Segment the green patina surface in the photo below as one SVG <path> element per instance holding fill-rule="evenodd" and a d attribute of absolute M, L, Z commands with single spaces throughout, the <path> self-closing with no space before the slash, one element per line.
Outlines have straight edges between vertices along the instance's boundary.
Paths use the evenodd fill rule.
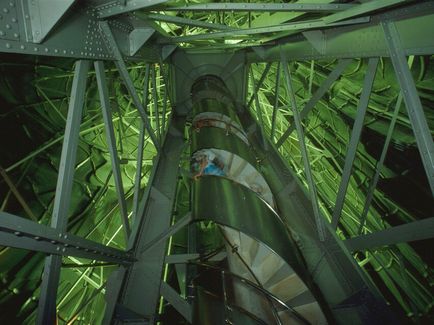
<path fill-rule="evenodd" d="M 51 214 L 72 76 L 72 61 L 40 59 L 2 55 L 0 66 L 0 163 L 41 223 L 48 224 Z M 69 232 L 122 249 L 125 242 L 111 169 L 95 76 L 91 73 L 89 77 L 86 104 L 82 121 L 69 225 Z M 304 121 L 306 140 L 314 178 L 317 185 L 321 211 L 329 220 L 333 212 L 353 123 L 367 65 L 366 60 L 354 60 Z M 400 110 L 388 153 L 362 234 L 434 216 L 434 206 L 404 103 Z M 355 258 L 368 273 L 394 308 L 416 321 L 415 312 L 428 321 L 433 307 L 433 240 L 387 247 L 356 254 Z M 383 146 L 399 91 L 390 60 L 382 59 L 379 65 L 346 197 L 338 233 L 343 240 L 357 235 L 367 191 Z M 39 294 L 40 277 L 43 265 L 43 254 L 2 247 L 0 254 L 0 323 L 33 323 Z M 95 324 L 101 321 L 105 304 L 103 295 L 105 283 L 114 266 L 98 267 L 67 267 L 62 270 L 57 302 L 59 321 L 79 320 L 84 324 Z M 132 204 L 140 121 L 139 115 L 113 67 L 108 64 L 107 68 L 119 157 L 129 212 Z M 196 13 L 158 12 L 158 13 L 240 28 L 269 26 L 301 19 L 303 13 Z M 338 61 L 316 62 L 290 62 L 297 102 L 300 110 Z M 413 57 L 412 71 L 430 129 L 434 130 L 434 61 L 432 57 Z M 271 135 L 271 120 L 275 96 L 275 76 L 278 64 L 273 64 L 258 94 L 262 109 L 265 133 Z M 278 33 L 234 40 L 217 39 L 188 43 L 184 47 L 228 48 L 260 43 L 285 35 Z M 278 149 L 306 186 L 306 181 L 295 131 Z M 282 81 L 278 93 L 275 142 L 291 123 L 292 114 L 286 91 Z M 0 178 L 0 209 L 29 218 L 4 181 Z M 161 119 L 165 86 L 157 64 L 158 115 L 154 110 L 151 93 L 148 110 L 153 128 L 157 126 L 156 117 Z M 205 28 L 165 23 L 158 23 L 169 36 L 184 36 L 208 32 Z M 146 135 L 144 153 L 142 187 L 146 185 L 156 150 Z M 129 71 L 142 100 L 145 63 L 130 63 Z M 183 176 L 178 187 L 177 204 L 180 217 L 188 208 L 188 180 Z M 183 252 L 184 235 L 174 236 L 173 252 Z M 256 81 L 260 78 L 265 64 L 253 64 L 252 69 Z M 64 264 L 85 264 L 93 261 L 64 257 Z M 202 241 L 204 246 L 215 241 L 204 235 Z M 184 169 L 188 168 L 188 154 L 185 154 Z M 207 229 L 213 226 L 202 224 L 199 228 Z M 249 82 L 249 95 L 252 95 L 252 82 Z M 250 109 L 257 116 L 254 103 Z"/>

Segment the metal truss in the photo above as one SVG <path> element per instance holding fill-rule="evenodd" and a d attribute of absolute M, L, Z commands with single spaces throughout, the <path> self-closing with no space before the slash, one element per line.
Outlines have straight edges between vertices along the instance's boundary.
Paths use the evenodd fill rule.
<path fill-rule="evenodd" d="M 119 268 L 106 285 L 99 287 L 95 295 L 107 287 L 106 323 L 112 322 L 116 313 L 138 317 L 142 321 L 154 320 L 158 298 L 163 295 L 187 320 L 191 321 L 191 306 L 167 284 L 161 281 L 163 264 L 188 260 L 196 255 L 166 258 L 166 239 L 192 220 L 187 216 L 175 225 L 170 225 L 183 137 L 184 117 L 173 117 L 166 131 L 165 126 L 166 105 L 160 121 L 157 106 L 152 107 L 157 115 L 154 131 L 147 112 L 149 94 L 157 104 L 155 67 L 148 65 L 142 102 L 129 75 L 125 61 L 139 59 L 151 63 L 173 62 L 181 52 L 169 45 L 221 38 L 240 38 L 250 35 L 261 37 L 277 32 L 290 32 L 274 42 L 255 47 L 244 46 L 239 50 L 246 61 L 228 60 L 224 75 L 229 81 L 232 74 L 246 64 L 267 62 L 262 75 L 254 84 L 252 98 L 243 101 L 247 84 L 237 85 L 240 89 L 237 100 L 251 106 L 254 100 L 264 143 L 258 147 L 266 153 L 281 147 L 292 133 L 296 131 L 304 164 L 316 230 L 313 242 L 332 251 L 345 246 L 347 251 L 338 254 L 335 261 L 342 262 L 354 278 L 358 276 L 350 264 L 348 253 L 434 237 L 434 226 L 431 218 L 362 235 L 362 231 L 385 158 L 402 100 L 405 102 L 430 187 L 434 194 L 434 147 L 432 138 L 406 57 L 410 55 L 431 55 L 434 51 L 431 32 L 434 28 L 434 2 L 413 3 L 400 7 L 405 1 L 371 1 L 360 4 L 281 4 L 221 3 L 173 7 L 164 6 L 165 1 L 99 1 L 96 6 L 91 2 L 79 5 L 77 1 L 36 1 L 1 0 L 3 25 L 0 29 L 0 52 L 31 55 L 73 58 L 77 60 L 73 80 L 51 224 L 47 226 L 0 211 L 0 245 L 46 253 L 37 318 L 37 324 L 55 324 L 57 289 L 64 256 L 80 257 L 96 261 L 120 264 Z M 92 61 L 94 65 L 123 228 L 128 250 L 122 251 L 68 233 L 68 220 L 75 161 L 87 78 Z M 311 170 L 311 160 L 307 152 L 303 122 L 354 58 L 369 58 L 369 65 L 358 107 L 330 226 L 319 209 L 321 202 Z M 333 233 L 340 225 L 340 219 L 378 63 L 380 56 L 391 58 L 401 90 L 384 146 L 368 191 L 360 222 L 358 236 L 341 241 L 325 236 L 327 232 Z M 104 62 L 115 62 L 121 77 L 142 120 L 139 138 L 132 218 L 128 214 L 113 126 Z M 147 12 L 142 20 L 130 12 L 150 7 L 166 11 L 189 12 L 203 11 L 268 12 L 312 12 L 329 14 L 318 20 L 242 29 L 220 24 Z M 334 69 L 299 112 L 294 95 L 291 74 L 286 61 L 340 58 Z M 257 94 L 273 63 L 278 63 L 270 142 L 265 137 L 263 115 Z M 280 69 L 284 73 L 292 114 L 291 123 L 275 142 Z M 145 193 L 140 193 L 144 135 L 148 135 L 159 152 Z M 156 32 L 155 21 L 218 30 L 212 33 L 172 37 Z M 164 106 L 168 97 L 173 98 L 178 112 L 188 111 L 188 100 L 179 97 L 183 88 L 175 74 L 164 76 L 165 82 L 176 84 L 171 92 L 165 91 Z M 309 263 L 311 273 L 317 275 L 317 267 L 328 257 L 318 256 Z M 288 182 L 278 195 L 290 193 L 293 185 Z M 195 53 L 207 53 L 199 45 Z M 188 76 L 179 63 L 177 70 Z M 383 13 L 379 10 L 398 6 Z M 149 82 L 152 86 L 151 95 L 148 90 Z"/>

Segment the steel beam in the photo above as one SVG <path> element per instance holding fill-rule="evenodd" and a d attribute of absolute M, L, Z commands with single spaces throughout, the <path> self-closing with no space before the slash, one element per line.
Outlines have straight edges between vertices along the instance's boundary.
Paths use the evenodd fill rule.
<path fill-rule="evenodd" d="M 380 22 L 388 20 L 396 22 L 400 37 L 403 50 L 406 55 L 431 55 L 434 51 L 434 46 L 430 31 L 434 29 L 434 2 L 430 1 L 421 2 L 413 1 L 407 5 L 399 8 L 389 10 L 380 14 L 373 14 L 369 23 L 349 26 L 343 26 L 321 29 L 322 37 L 321 44 L 313 44 L 299 34 L 277 40 L 277 45 L 262 45 L 263 50 L 259 56 L 256 52 L 247 50 L 247 63 L 279 61 L 282 50 L 289 60 L 328 60 L 344 58 L 365 58 L 381 56 L 389 56 L 388 46 L 384 41 L 384 34 Z M 322 47 L 323 53 L 317 50 Z"/>
<path fill-rule="evenodd" d="M 34 214 L 30 207 L 28 205 L 26 201 L 20 193 L 13 182 L 10 178 L 6 171 L 0 166 L 0 176 L 2 176 L 8 186 L 9 186 L 10 190 L 14 195 L 23 208 L 27 215 L 34 221 L 38 221 L 38 219 Z"/>
<path fill-rule="evenodd" d="M 380 0 L 382 1 L 374 0 L 370 0 L 372 1 L 365 2 L 353 7 L 348 9 L 328 16 L 324 18 L 324 22 L 330 23 L 362 15 L 373 12 L 379 10 L 384 10 L 385 8 L 393 6 L 401 3 L 408 2 L 408 0 Z"/>
<path fill-rule="evenodd" d="M 190 325 L 192 322 L 192 306 L 173 289 L 170 285 L 163 281 L 160 286 L 160 292 L 163 297 L 187 320 Z"/>
<path fill-rule="evenodd" d="M 103 117 L 105 126 L 107 145 L 110 153 L 112 169 L 113 173 L 116 190 L 118 198 L 119 208 L 122 222 L 125 233 L 125 238 L 127 241 L 131 231 L 128 218 L 128 214 L 120 167 L 119 159 L 116 146 L 116 140 L 114 132 L 114 128 L 112 118 L 112 112 L 110 104 L 109 94 L 106 79 L 104 64 L 102 61 L 96 61 L 94 64 L 98 88 Z"/>
<path fill-rule="evenodd" d="M 161 141 L 160 118 L 159 120 L 159 116 L 158 99 L 157 93 L 156 70 L 155 65 L 151 65 L 151 69 L 152 93 L 153 103 L 155 118 L 155 125 L 157 133 L 158 140 Z"/>
<path fill-rule="evenodd" d="M 331 225 L 333 229 L 336 229 L 338 225 L 344 203 L 345 197 L 351 174 L 353 164 L 357 151 L 357 146 L 359 142 L 363 125 L 364 118 L 367 110 L 372 89 L 379 60 L 378 58 L 371 58 L 369 61 L 360 98 L 357 108 L 357 113 L 352 130 L 348 151 L 345 159 L 345 163 L 341 180 L 332 217 Z"/>
<path fill-rule="evenodd" d="M 314 214 L 318 237 L 321 242 L 325 241 L 326 237 L 324 221 L 323 217 L 320 213 L 318 200 L 316 186 L 313 177 L 307 150 L 305 142 L 305 137 L 300 117 L 294 92 L 293 90 L 290 72 L 288 68 L 287 61 L 282 53 L 282 64 L 285 77 L 287 93 L 288 93 L 294 118 L 300 150 L 302 155 L 305 172 L 308 185 L 310 198 Z"/>
<path fill-rule="evenodd" d="M 360 235 L 365 224 L 367 216 L 379 178 L 382 169 L 393 134 L 394 129 L 399 113 L 402 102 L 402 93 L 400 93 L 398 97 L 390 124 L 388 130 L 381 154 L 376 166 L 375 172 L 373 176 L 368 189 L 364 206 L 360 219 L 360 224 L 357 233 Z"/>
<path fill-rule="evenodd" d="M 46 0 L 32 1 L 26 0 L 27 4 L 27 8 L 29 12 L 30 19 L 29 30 L 27 33 L 27 39 L 32 42 L 41 43 L 48 34 L 64 15 L 76 0 L 65 0 L 61 1 L 55 0 Z"/>
<path fill-rule="evenodd" d="M 266 135 L 265 135 L 263 118 L 261 106 L 259 100 L 258 93 L 259 92 L 254 90 L 258 89 L 259 91 L 259 86 L 256 85 L 252 67 L 250 67 L 250 73 L 253 85 L 254 92 L 252 96 L 254 97 L 256 110 L 256 114 L 258 118 L 260 127 L 260 131 L 262 136 L 262 142 L 265 149 L 267 146 L 267 142 L 265 138 Z M 270 65 L 271 64 L 267 65 L 268 69 L 266 67 L 267 72 L 269 70 Z M 265 71 L 264 70 L 263 76 L 265 75 Z"/>
<path fill-rule="evenodd" d="M 363 17 L 350 20 L 328 24 L 321 20 L 315 20 L 300 22 L 276 25 L 264 27 L 260 27 L 245 29 L 241 29 L 229 31 L 224 31 L 183 36 L 171 37 L 170 38 L 161 40 L 160 43 L 164 44 L 181 43 L 187 43 L 199 40 L 205 40 L 225 38 L 226 39 L 238 39 L 244 36 L 263 34 L 279 32 L 308 30 L 322 28 L 328 26 L 332 27 L 336 26 L 362 24 L 369 22 L 369 17 Z"/>
<path fill-rule="evenodd" d="M 200 260 L 203 256 L 197 253 L 191 253 L 189 254 L 180 254 L 170 255 L 166 256 L 165 261 L 165 263 L 170 264 L 186 264 L 194 260 Z M 208 258 L 205 260 L 210 261 L 220 261 L 226 258 L 227 256 L 226 252 L 221 252 L 217 254 L 208 259 Z"/>
<path fill-rule="evenodd" d="M 171 236 L 187 225 L 192 221 L 192 217 L 191 213 L 189 213 L 186 215 L 173 225 L 165 230 L 154 238 L 151 239 L 145 246 L 141 248 L 140 253 L 142 253 L 158 244 L 159 243 L 163 241 L 168 239 Z"/>
<path fill-rule="evenodd" d="M 392 245 L 401 243 L 434 238 L 434 217 L 424 219 L 417 221 L 394 227 L 368 234 L 345 240 L 344 242 L 348 249 L 348 250 L 352 252 L 375 248 L 383 246 Z"/>
<path fill-rule="evenodd" d="M 183 149 L 184 139 L 184 131 L 185 118 L 173 116 L 162 148 L 159 152 L 140 207 L 137 219 L 133 228 L 128 247 L 135 252 L 137 261 L 128 268 L 122 268 L 113 282 L 113 289 L 106 295 L 107 305 L 104 318 L 104 322 L 108 323 L 115 319 L 115 313 L 116 305 L 121 305 L 141 316 L 148 318 L 154 315 L 159 300 L 161 275 L 163 271 L 164 261 L 167 245 L 167 241 L 162 240 L 149 247 L 150 242 L 169 228 L 172 215 L 172 207 L 175 196 L 180 157 Z"/>
<path fill-rule="evenodd" d="M 257 93 L 262 85 L 271 67 L 271 63 L 267 63 L 266 67 L 265 67 L 257 84 L 256 85 L 253 85 L 253 93 L 250 98 L 248 102 L 247 107 L 250 107 L 252 103 L 255 98 L 255 93 Z"/>
<path fill-rule="evenodd" d="M 167 0 L 123 0 L 125 1 L 117 0 L 113 0 L 115 1 L 110 1 L 101 5 L 96 7 L 98 18 L 108 18 L 113 16 L 122 14 L 137 10 L 146 8 L 158 5 L 167 2 Z"/>
<path fill-rule="evenodd" d="M 135 260 L 130 253 L 106 246 L 54 228 L 44 225 L 4 212 L 0 212 L 0 245 L 5 246 L 12 247 L 62 256 L 71 256 L 119 264 L 129 264 Z"/>
<path fill-rule="evenodd" d="M 351 59 L 341 59 L 334 69 L 323 82 L 319 88 L 315 92 L 309 101 L 305 105 L 303 109 L 300 113 L 300 119 L 304 120 L 312 109 L 313 109 L 318 102 L 330 88 L 333 83 L 337 80 L 345 69 L 352 61 Z M 279 148 L 286 140 L 295 129 L 295 125 L 296 124 L 292 123 L 285 132 L 276 143 L 276 147 Z"/>
<path fill-rule="evenodd" d="M 99 23 L 101 29 L 105 36 L 105 41 L 112 50 L 115 58 L 115 64 L 124 83 L 127 89 L 131 96 L 133 101 L 141 116 L 145 124 L 147 130 L 153 143 L 158 151 L 159 147 L 159 143 L 153 130 L 150 124 L 149 118 L 146 112 L 146 108 L 142 104 L 129 74 L 125 63 L 107 21 L 102 21 Z"/>
<path fill-rule="evenodd" d="M 387 45 L 391 54 L 391 58 L 399 84 L 403 94 L 404 101 L 406 105 L 411 124 L 413 129 L 421 157 L 432 193 L 434 196 L 434 144 L 418 93 L 402 47 L 400 39 L 400 35 L 394 23 L 390 21 L 386 21 L 382 23 Z"/>
<path fill-rule="evenodd" d="M 139 141 L 138 144 L 137 152 L 136 171 L 134 188 L 133 205 L 133 209 L 132 220 L 131 224 L 133 225 L 138 218 L 138 212 L 140 197 L 142 176 L 143 162 L 144 143 L 145 137 L 145 127 L 143 121 L 140 121 Z"/>
<path fill-rule="evenodd" d="M 166 22 L 171 23 L 178 25 L 184 25 L 209 29 L 222 30 L 232 30 L 237 29 L 230 26 L 214 23 L 209 23 L 204 21 L 196 20 L 189 19 L 176 16 L 172 16 L 152 13 L 146 15 L 146 18 L 153 20 Z"/>
<path fill-rule="evenodd" d="M 280 78 L 280 62 L 278 62 L 277 65 L 276 73 L 274 101 L 272 117 L 271 124 L 271 133 L 270 138 L 272 142 L 274 142 L 275 126 L 277 113 L 278 107 L 279 98 Z"/>
<path fill-rule="evenodd" d="M 70 99 L 66 126 L 62 149 L 52 217 L 50 226 L 61 232 L 65 232 L 67 228 L 71 196 L 73 180 L 75 169 L 76 155 L 82 111 L 84 104 L 87 76 L 90 64 L 89 61 L 80 60 L 76 63 Z M 37 324 L 54 324 L 56 321 L 56 299 L 62 261 L 62 257 L 58 255 L 50 255 L 46 257 L 42 279 L 38 309 L 37 320 Z"/>
<path fill-rule="evenodd" d="M 353 4 L 339 4 L 303 3 L 249 3 L 232 3 L 226 2 L 224 3 L 195 4 L 184 6 L 176 6 L 164 8 L 164 11 L 194 11 L 211 12 L 215 11 L 222 12 L 228 11 L 233 12 L 244 12 L 248 11 L 261 12 L 339 12 L 360 6 Z"/>

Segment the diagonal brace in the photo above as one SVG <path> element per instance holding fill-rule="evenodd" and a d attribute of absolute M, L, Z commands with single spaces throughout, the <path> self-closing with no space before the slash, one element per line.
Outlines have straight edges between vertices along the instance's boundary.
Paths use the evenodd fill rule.
<path fill-rule="evenodd" d="M 363 125 L 364 118 L 367 110 L 376 72 L 379 59 L 377 58 L 371 58 L 369 61 L 366 75 L 364 81 L 363 87 L 357 109 L 357 115 L 353 126 L 348 151 L 346 156 L 345 163 L 334 210 L 331 223 L 333 229 L 336 229 L 339 221 L 344 203 L 346 193 L 351 175 L 351 171 L 357 150 L 357 146 L 359 142 Z"/>
<path fill-rule="evenodd" d="M 311 98 L 306 104 L 300 113 L 301 120 L 304 120 L 310 112 L 329 89 L 333 83 L 337 80 L 345 69 L 352 61 L 351 59 L 341 59 L 334 69 L 328 76 L 327 78 L 316 91 Z M 278 148 L 282 145 L 295 129 L 295 124 L 291 123 L 289 127 L 276 143 L 276 147 Z"/>
<path fill-rule="evenodd" d="M 138 110 L 140 115 L 144 122 L 147 130 L 153 143 L 158 150 L 160 148 L 159 143 L 157 138 L 150 124 L 149 118 L 145 108 L 141 102 L 133 83 L 133 82 L 129 74 L 121 53 L 107 21 L 102 21 L 99 23 L 102 31 L 105 37 L 104 39 L 108 46 L 113 52 L 114 56 L 116 60 L 114 62 L 124 83 L 130 94 L 134 103 Z"/>
<path fill-rule="evenodd" d="M 101 61 L 96 61 L 94 64 L 100 99 L 105 127 L 106 131 L 107 143 L 110 154 L 113 173 L 118 199 L 119 205 L 123 226 L 126 236 L 127 241 L 131 232 L 128 218 L 128 214 L 120 167 L 119 159 L 116 147 L 116 141 L 112 117 L 112 111 L 110 105 L 109 95 L 104 67 L 104 63 Z"/>

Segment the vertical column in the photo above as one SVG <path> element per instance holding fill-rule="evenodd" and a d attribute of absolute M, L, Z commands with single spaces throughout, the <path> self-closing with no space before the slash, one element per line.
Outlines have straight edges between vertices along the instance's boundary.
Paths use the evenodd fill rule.
<path fill-rule="evenodd" d="M 62 150 L 52 217 L 51 226 L 62 232 L 67 230 L 68 217 L 76 158 L 76 154 L 79 135 L 79 130 L 84 102 L 86 86 L 86 81 L 90 63 L 89 61 L 80 60 L 76 63 L 67 117 L 65 133 Z M 43 325 L 56 323 L 56 299 L 61 269 L 62 255 L 50 255 L 46 257 L 42 279 L 37 318 L 37 324 Z"/>

